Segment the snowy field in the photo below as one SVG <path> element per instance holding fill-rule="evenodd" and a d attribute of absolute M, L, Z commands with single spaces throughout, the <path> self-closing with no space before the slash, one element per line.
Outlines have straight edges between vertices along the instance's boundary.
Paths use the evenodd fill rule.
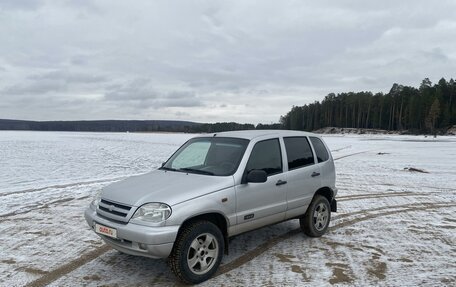
<path fill-rule="evenodd" d="M 320 238 L 309 238 L 299 231 L 299 223 L 295 220 L 260 229 L 233 238 L 230 243 L 230 256 L 225 256 L 218 275 L 201 286 L 300 286 L 313 285 L 364 286 L 371 285 L 394 286 L 456 286 L 456 137 L 426 138 L 422 136 L 334 135 L 325 137 L 336 161 L 339 213 L 334 213 L 328 234 Z M 184 134 L 80 133 L 50 132 L 0 132 L 0 286 L 149 286 L 153 285 L 166 286 L 179 284 L 163 260 L 155 260 L 125 255 L 109 248 L 89 229 L 83 217 L 83 211 L 90 203 L 92 195 L 102 187 L 131 175 L 141 174 L 158 167 L 173 151 L 192 135 Z M 410 171 L 404 168 L 416 168 L 425 172 Z"/>

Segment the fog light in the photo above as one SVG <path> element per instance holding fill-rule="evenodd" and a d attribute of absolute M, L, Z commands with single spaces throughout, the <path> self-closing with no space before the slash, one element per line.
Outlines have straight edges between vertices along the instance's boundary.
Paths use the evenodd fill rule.
<path fill-rule="evenodd" d="M 145 250 L 147 250 L 147 245 L 142 243 L 139 243 L 138 245 L 140 249 Z"/>

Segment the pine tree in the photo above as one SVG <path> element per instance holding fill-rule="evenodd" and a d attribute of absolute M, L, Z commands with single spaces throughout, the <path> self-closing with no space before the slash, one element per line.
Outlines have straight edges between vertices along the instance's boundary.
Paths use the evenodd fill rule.
<path fill-rule="evenodd" d="M 436 97 L 429 111 L 429 113 L 426 119 L 426 123 L 428 124 L 428 127 L 431 131 L 431 133 L 435 134 L 435 127 L 436 121 L 440 115 L 440 103 L 438 98 Z"/>

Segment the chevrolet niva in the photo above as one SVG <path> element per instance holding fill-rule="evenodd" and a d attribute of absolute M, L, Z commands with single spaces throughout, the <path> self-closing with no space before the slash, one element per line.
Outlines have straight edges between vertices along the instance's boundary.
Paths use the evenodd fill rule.
<path fill-rule="evenodd" d="M 89 225 L 107 244 L 124 253 L 153 258 L 168 258 L 169 267 L 182 282 L 190 284 L 207 280 L 217 271 L 224 253 L 228 253 L 228 238 L 257 228 L 291 219 L 298 219 L 304 233 L 312 237 L 322 236 L 328 228 L 332 212 L 337 210 L 334 163 L 330 152 L 320 136 L 310 133 L 294 131 L 264 130 L 226 132 L 197 136 L 187 141 L 157 170 L 138 176 L 131 177 L 103 188 L 101 192 L 85 211 L 85 217 Z"/>

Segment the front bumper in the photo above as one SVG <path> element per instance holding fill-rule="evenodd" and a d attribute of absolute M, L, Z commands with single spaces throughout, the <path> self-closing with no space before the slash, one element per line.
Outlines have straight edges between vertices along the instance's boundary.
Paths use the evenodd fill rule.
<path fill-rule="evenodd" d="M 117 223 L 98 216 L 96 212 L 90 208 L 86 208 L 84 215 L 88 225 L 94 230 L 96 223 L 109 227 L 117 229 L 117 238 L 113 238 L 106 236 L 97 233 L 108 245 L 124 253 L 153 258 L 164 258 L 168 257 L 171 251 L 178 232 L 179 226 L 150 227 L 131 223 L 123 224 Z"/>

